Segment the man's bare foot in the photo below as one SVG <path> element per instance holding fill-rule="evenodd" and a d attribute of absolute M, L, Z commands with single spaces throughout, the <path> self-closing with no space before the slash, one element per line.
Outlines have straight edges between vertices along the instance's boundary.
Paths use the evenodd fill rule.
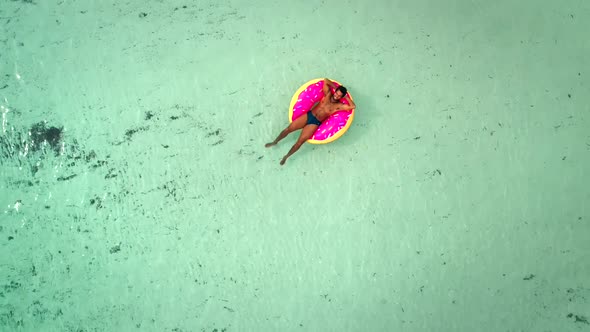
<path fill-rule="evenodd" d="M 280 161 L 280 165 L 284 165 L 286 161 L 286 158 L 284 158 Z"/>
<path fill-rule="evenodd" d="M 273 142 L 265 144 L 265 148 L 266 146 L 267 148 L 273 146 L 277 144 L 276 142 Z"/>

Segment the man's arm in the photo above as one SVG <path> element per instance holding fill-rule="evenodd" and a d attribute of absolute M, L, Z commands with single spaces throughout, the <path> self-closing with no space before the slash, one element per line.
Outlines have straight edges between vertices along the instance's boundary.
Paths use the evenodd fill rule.
<path fill-rule="evenodd" d="M 335 88 L 336 88 L 336 84 L 332 81 L 327 78 L 324 78 L 324 82 L 328 84 L 330 87 Z"/>
<path fill-rule="evenodd" d="M 336 88 L 336 84 L 327 78 L 324 78 L 324 83 L 323 90 L 324 94 L 328 94 L 330 90 L 328 89 L 331 88 Z"/>
<path fill-rule="evenodd" d="M 347 96 L 344 97 L 344 98 L 349 104 L 350 105 L 345 105 L 345 110 L 352 110 L 356 108 L 354 101 Z"/>
<path fill-rule="evenodd" d="M 339 111 L 348 111 L 352 110 L 356 108 L 354 101 L 347 96 L 346 97 L 342 97 L 350 104 L 348 105 L 342 104 L 340 105 L 331 112 L 331 114 L 332 114 Z"/>

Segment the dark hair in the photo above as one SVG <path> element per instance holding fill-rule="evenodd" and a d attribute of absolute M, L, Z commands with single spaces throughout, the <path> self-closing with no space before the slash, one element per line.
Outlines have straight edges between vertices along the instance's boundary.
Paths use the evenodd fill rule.
<path fill-rule="evenodd" d="M 347 88 L 343 86 L 339 86 L 336 90 L 336 91 L 340 90 L 342 93 L 344 98 L 345 95 L 346 97 L 347 92 Z"/>

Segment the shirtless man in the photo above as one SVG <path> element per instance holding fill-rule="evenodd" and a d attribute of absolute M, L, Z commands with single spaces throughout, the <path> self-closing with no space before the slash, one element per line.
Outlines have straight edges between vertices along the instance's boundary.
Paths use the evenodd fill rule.
<path fill-rule="evenodd" d="M 266 144 L 267 148 L 276 144 L 290 133 L 297 130 L 302 129 L 300 136 L 297 141 L 286 155 L 280 160 L 280 165 L 284 165 L 287 159 L 299 149 L 307 140 L 311 138 L 321 123 L 330 116 L 337 111 L 352 110 L 356 107 L 354 103 L 349 97 L 344 97 L 349 105 L 342 104 L 340 101 L 343 96 L 346 96 L 347 90 L 344 86 L 339 86 L 332 95 L 330 88 L 335 88 L 336 84 L 325 77 L 324 82 L 323 91 L 324 95 L 320 101 L 313 106 L 311 110 L 291 122 L 288 127 L 283 130 L 274 141 Z"/>

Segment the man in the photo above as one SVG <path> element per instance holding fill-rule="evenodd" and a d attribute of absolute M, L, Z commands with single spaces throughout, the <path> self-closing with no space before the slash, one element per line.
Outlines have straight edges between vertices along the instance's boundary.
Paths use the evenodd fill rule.
<path fill-rule="evenodd" d="M 325 77 L 324 82 L 323 91 L 324 95 L 319 102 L 314 105 L 307 113 L 302 115 L 290 123 L 288 127 L 283 130 L 274 141 L 266 144 L 267 148 L 275 145 L 289 134 L 294 131 L 302 129 L 300 136 L 297 141 L 286 155 L 280 160 L 280 165 L 284 165 L 287 159 L 299 149 L 307 140 L 311 138 L 321 123 L 337 111 L 348 110 L 353 110 L 355 106 L 354 102 L 346 96 L 347 90 L 344 86 L 339 86 L 332 95 L 330 88 L 335 88 L 336 84 Z M 340 101 L 343 96 L 349 105 L 342 104 Z"/>

